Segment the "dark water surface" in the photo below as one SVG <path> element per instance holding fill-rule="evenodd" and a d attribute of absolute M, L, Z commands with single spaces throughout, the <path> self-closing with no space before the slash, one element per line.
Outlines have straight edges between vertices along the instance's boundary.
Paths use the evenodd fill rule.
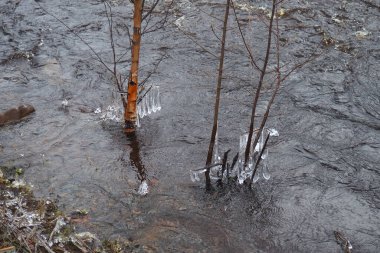
<path fill-rule="evenodd" d="M 380 252 L 380 105 L 379 73 L 380 67 L 379 1 L 288 1 L 284 17 L 280 20 L 283 42 L 282 63 L 291 65 L 305 60 L 314 52 L 323 52 L 319 58 L 285 80 L 267 125 L 280 131 L 280 137 L 270 142 L 270 168 L 272 175 L 269 181 L 259 180 L 251 193 L 239 187 L 205 195 L 203 185 L 190 182 L 189 170 L 204 166 L 211 127 L 213 102 L 218 60 L 193 43 L 191 38 L 218 56 L 218 40 L 213 34 L 211 26 L 219 33 L 224 1 L 176 1 L 171 10 L 171 24 L 159 32 L 146 35 L 143 39 L 141 77 L 153 69 L 151 64 L 166 52 L 167 57 L 149 81 L 161 86 L 162 111 L 141 119 L 142 126 L 134 139 L 125 138 L 120 125 L 112 121 L 102 121 L 93 111 L 120 102 L 114 98 L 111 77 L 86 46 L 32 0 L 11 1 L 0 0 L 0 110 L 26 102 L 35 105 L 36 113 L 26 121 L 0 129 L 0 166 L 23 166 L 26 181 L 34 185 L 34 191 L 40 197 L 58 199 L 60 207 L 67 212 L 83 208 L 89 210 L 90 221 L 79 227 L 96 233 L 102 238 L 128 238 L 141 245 L 136 251 L 171 252 L 342 252 L 334 237 L 333 230 L 342 231 L 352 243 L 354 252 Z M 252 72 L 232 16 L 223 87 L 219 138 L 221 152 L 231 148 L 237 153 L 239 137 L 248 128 L 252 95 Z M 103 3 L 95 0 L 71 1 L 38 1 L 83 37 L 107 62 L 111 62 L 108 28 Z M 259 13 L 266 12 L 257 7 L 268 7 L 268 1 L 251 1 L 248 6 L 239 0 L 238 12 L 244 28 L 255 33 L 248 38 L 256 45 L 254 53 L 258 58 L 263 57 L 266 33 L 263 24 L 250 28 L 250 19 L 257 23 Z M 129 44 L 125 24 L 131 24 L 130 1 L 112 1 L 119 55 L 126 51 Z M 144 197 L 137 194 L 141 178 L 148 178 L 150 193 Z M 127 56 L 121 70 L 127 73 L 129 62 Z M 61 108 L 64 100 L 68 101 L 67 109 Z M 265 105 L 263 101 L 259 106 L 260 114 Z M 334 41 L 328 48 L 322 44 L 329 44 L 330 39 Z M 268 81 L 264 89 L 271 89 Z"/>

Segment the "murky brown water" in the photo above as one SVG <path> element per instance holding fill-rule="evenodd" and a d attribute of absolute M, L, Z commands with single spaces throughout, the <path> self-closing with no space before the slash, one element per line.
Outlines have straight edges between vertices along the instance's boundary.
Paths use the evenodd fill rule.
<path fill-rule="evenodd" d="M 114 102 L 110 77 L 84 44 L 53 18 L 45 13 L 31 0 L 12 1 L 2 0 L 0 4 L 1 21 L 0 34 L 0 110 L 25 102 L 35 105 L 36 113 L 26 121 L 0 129 L 0 166 L 15 165 L 25 168 L 25 179 L 32 184 L 38 197 L 59 199 L 59 205 L 67 212 L 82 208 L 89 209 L 90 219 L 82 228 L 98 233 L 101 238 L 129 238 L 146 247 L 140 251 L 173 252 L 342 252 L 333 235 L 334 230 L 342 230 L 350 240 L 356 252 L 377 252 L 380 247 L 380 154 L 379 23 L 379 1 L 351 1 L 344 4 L 327 1 L 290 1 L 285 7 L 292 10 L 282 21 L 286 42 L 282 54 L 284 62 L 302 60 L 317 49 L 326 51 L 321 57 L 289 78 L 277 98 L 268 124 L 280 131 L 280 137 L 270 143 L 270 169 L 273 175 L 269 181 L 256 184 L 253 193 L 238 188 L 227 189 L 214 194 L 205 194 L 203 186 L 190 182 L 189 170 L 204 165 L 211 126 L 217 59 L 206 53 L 173 25 L 143 38 L 142 76 L 151 70 L 150 64 L 164 53 L 169 55 L 149 82 L 160 85 L 163 110 L 144 119 L 135 139 L 127 139 L 117 123 L 100 121 L 99 114 L 91 113 L 98 107 L 104 109 Z M 231 32 L 228 48 L 222 99 L 220 133 L 220 150 L 237 150 L 239 137 L 248 127 L 251 96 L 249 64 L 231 16 Z M 111 62 L 108 31 L 103 4 L 99 0 L 61 1 L 39 1 L 44 7 L 75 29 L 104 58 Z M 192 1 L 180 0 L 174 5 L 172 22 L 185 15 L 179 25 L 201 44 L 218 55 L 218 39 L 213 36 L 210 24 L 218 31 L 221 22 L 205 13 L 221 18 L 224 1 Z M 123 24 L 130 21 L 130 5 L 128 1 L 115 1 L 114 14 L 119 33 L 117 43 L 121 52 L 128 42 Z M 143 197 L 136 193 L 141 177 L 149 179 L 150 193 Z M 336 47 L 322 48 L 320 30 L 336 40 Z M 265 28 L 259 25 L 255 30 L 254 40 L 264 41 Z M 246 24 L 251 17 L 248 10 L 240 8 L 239 13 Z M 261 55 L 264 43 L 256 43 L 255 55 Z M 252 1 L 251 5 L 267 7 L 267 1 Z M 363 37 L 355 35 L 357 31 L 370 33 Z M 65 98 L 69 106 L 64 110 L 61 104 Z"/>

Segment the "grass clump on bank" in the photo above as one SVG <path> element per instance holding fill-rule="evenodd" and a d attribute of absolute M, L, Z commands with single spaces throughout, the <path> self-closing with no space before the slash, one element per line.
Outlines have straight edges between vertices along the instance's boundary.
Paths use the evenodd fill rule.
<path fill-rule="evenodd" d="M 35 198 L 31 189 L 23 180 L 19 178 L 21 169 L 13 167 L 0 167 L 0 250 L 11 246 L 15 247 L 15 252 L 21 253 L 28 252 L 58 253 L 68 252 L 115 253 L 132 251 L 128 241 L 125 242 L 109 240 L 102 242 L 93 234 L 89 232 L 85 232 L 77 233 L 74 227 L 71 223 L 71 217 L 64 215 L 53 201 L 47 200 L 43 200 Z"/>

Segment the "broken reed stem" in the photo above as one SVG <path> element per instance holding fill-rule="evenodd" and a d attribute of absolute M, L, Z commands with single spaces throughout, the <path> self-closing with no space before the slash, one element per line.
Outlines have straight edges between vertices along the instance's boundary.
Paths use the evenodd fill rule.
<path fill-rule="evenodd" d="M 255 166 L 253 170 L 249 185 L 249 188 L 251 188 L 253 180 L 254 177 L 257 171 L 257 169 L 261 160 L 262 160 L 262 155 L 266 148 L 270 135 L 269 133 L 266 138 L 262 149 L 255 164 Z"/>
<path fill-rule="evenodd" d="M 215 143 L 216 136 L 218 125 L 218 119 L 220 99 L 221 87 L 222 78 L 223 74 L 223 70 L 225 50 L 225 45 L 227 29 L 228 19 L 229 15 L 230 1 L 232 0 L 226 0 L 226 7 L 223 26 L 223 31 L 221 45 L 221 54 L 219 60 L 219 65 L 217 85 L 216 96 L 214 110 L 214 115 L 213 126 L 211 136 L 206 163 L 206 166 L 210 165 L 212 161 L 212 157 Z M 210 169 L 207 169 L 205 173 L 206 185 L 206 190 L 210 190 L 211 188 Z"/>
<path fill-rule="evenodd" d="M 253 102 L 251 116 L 251 120 L 249 130 L 248 138 L 245 152 L 244 167 L 246 167 L 248 163 L 251 148 L 251 144 L 254 127 L 254 122 L 257 104 L 260 96 L 260 93 L 267 67 L 269 59 L 271 44 L 272 35 L 273 29 L 273 22 L 275 14 L 276 6 L 276 0 L 272 0 L 272 10 L 270 18 L 270 22 L 268 34 L 267 46 L 266 51 L 263 68 L 260 71 L 260 77 L 259 82 Z M 261 133 L 262 128 L 260 126 L 260 129 L 256 136 L 257 141 Z M 253 147 L 254 148 L 257 143 L 257 142 L 258 141 L 254 142 Z"/>
<path fill-rule="evenodd" d="M 200 171 L 210 169 L 214 167 L 222 165 L 222 163 L 216 163 L 214 164 L 213 164 L 203 167 L 199 169 L 193 170 L 194 171 Z"/>
<path fill-rule="evenodd" d="M 230 150 L 227 150 L 224 154 L 222 162 L 222 166 L 221 177 L 220 179 L 222 180 L 223 179 L 223 175 L 227 167 L 228 153 L 232 150 L 228 149 Z"/>
<path fill-rule="evenodd" d="M 229 177 L 230 169 L 231 171 L 234 167 L 237 161 L 239 156 L 239 152 L 238 152 L 233 159 L 231 166 L 228 168 L 227 169 L 227 179 L 229 182 Z"/>

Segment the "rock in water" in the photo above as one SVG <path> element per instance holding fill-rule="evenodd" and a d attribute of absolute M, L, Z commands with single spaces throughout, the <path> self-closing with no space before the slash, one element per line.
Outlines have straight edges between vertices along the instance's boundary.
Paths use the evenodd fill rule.
<path fill-rule="evenodd" d="M 35 108 L 31 105 L 20 105 L 20 106 L 16 108 L 12 108 L 2 113 L 0 113 L 0 126 L 10 123 L 18 121 L 35 111 Z"/>

